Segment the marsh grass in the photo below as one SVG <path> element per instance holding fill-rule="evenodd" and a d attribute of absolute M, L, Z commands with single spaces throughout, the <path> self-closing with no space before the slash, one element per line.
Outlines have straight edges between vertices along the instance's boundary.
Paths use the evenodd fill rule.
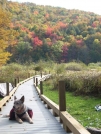
<path fill-rule="evenodd" d="M 77 71 L 81 71 L 87 69 L 87 67 L 84 63 L 80 62 L 71 62 L 66 65 L 66 70 Z"/>
<path fill-rule="evenodd" d="M 68 72 L 68 73 L 63 79 L 65 80 L 66 84 L 66 90 L 69 91 L 76 92 L 74 93 L 81 94 L 86 94 L 86 95 L 88 94 L 99 95 L 100 97 L 101 93 L 101 71 L 81 71 L 77 72 Z"/>
<path fill-rule="evenodd" d="M 96 105 L 101 103 L 101 99 L 97 97 L 96 99 L 96 97 L 86 96 L 76 96 L 72 94 L 74 93 L 66 92 L 66 104 L 67 112 L 68 112 L 77 120 L 85 127 L 95 127 L 100 128 L 101 126 L 101 112 L 96 111 L 95 108 Z M 54 102 L 59 105 L 58 90 L 52 90 L 53 88 L 53 86 L 49 86 L 49 80 L 48 82 L 44 82 L 43 87 L 44 95 L 45 95 L 49 98 Z"/>
<path fill-rule="evenodd" d="M 0 80 L 1 84 L 3 82 L 9 82 L 13 84 L 14 84 L 14 79 L 18 77 L 21 79 L 19 80 L 23 80 L 27 78 L 28 78 L 28 74 L 29 72 L 32 76 L 35 72 L 33 69 L 32 70 L 30 66 L 26 65 L 21 65 L 16 63 L 12 63 L 5 66 L 1 66 L 3 67 L 0 69 Z"/>

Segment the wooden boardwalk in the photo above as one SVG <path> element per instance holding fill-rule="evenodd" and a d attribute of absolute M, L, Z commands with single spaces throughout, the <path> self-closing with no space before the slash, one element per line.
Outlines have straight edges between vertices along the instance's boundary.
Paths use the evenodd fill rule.
<path fill-rule="evenodd" d="M 22 123 L 24 124 L 20 124 L 15 121 L 10 121 L 9 118 L 2 116 L 9 114 L 9 112 L 13 105 L 14 100 L 14 96 L 6 103 L 6 106 L 3 106 L 2 111 L 0 111 L 0 134 L 67 134 L 59 122 L 51 113 L 45 106 L 41 101 L 37 94 L 36 90 L 33 85 L 33 81 L 32 79 L 19 86 L 15 94 L 13 94 L 18 98 L 20 98 L 23 94 L 25 97 L 25 104 L 29 107 L 33 109 L 34 116 L 33 117 L 34 124 L 30 124 L 27 122 Z"/>

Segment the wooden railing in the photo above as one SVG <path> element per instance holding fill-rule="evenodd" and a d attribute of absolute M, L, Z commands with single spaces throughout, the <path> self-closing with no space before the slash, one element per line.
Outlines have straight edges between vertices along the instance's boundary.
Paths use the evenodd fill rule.
<path fill-rule="evenodd" d="M 3 106 L 5 106 L 8 101 L 9 101 L 16 91 L 18 89 L 19 85 L 20 85 L 27 81 L 34 78 L 32 77 L 34 76 L 30 77 L 30 73 L 28 74 L 27 75 L 27 79 L 23 80 L 24 81 L 19 82 L 19 77 L 15 78 L 14 81 L 14 88 L 10 93 L 9 90 L 9 83 L 6 83 L 6 85 L 7 95 L 1 100 L 0 101 L 0 111 L 1 111 Z M 48 77 L 46 74 L 44 78 L 41 79 L 45 80 L 47 76 L 48 79 Z M 41 72 L 41 76 L 42 78 L 42 74 Z M 37 75 L 36 74 L 36 76 L 37 76 Z M 28 79 L 28 77 L 29 77 L 29 78 Z"/>
<path fill-rule="evenodd" d="M 59 81 L 59 105 L 58 105 L 48 98 L 43 94 L 43 81 L 48 78 L 50 78 L 51 75 L 50 74 L 46 75 L 45 77 L 43 77 L 38 81 L 37 77 L 33 77 L 34 85 L 36 89 L 39 96 L 44 103 L 45 104 L 47 104 L 47 108 L 50 109 L 52 109 L 54 117 L 55 116 L 59 116 L 60 120 L 60 123 L 63 123 L 63 128 L 64 128 L 66 132 L 72 132 L 74 134 L 90 134 L 90 132 L 88 132 L 86 128 L 85 128 L 75 119 L 66 111 L 66 104 L 65 89 L 65 85 L 64 81 Z M 40 83 L 40 89 L 38 86 Z"/>
<path fill-rule="evenodd" d="M 31 79 L 33 79 L 33 77 L 31 77 L 27 79 L 23 81 L 22 80 L 19 84 L 19 78 L 16 78 L 15 81 L 15 87 L 10 93 L 9 90 L 9 83 L 6 83 L 6 85 L 7 95 L 1 100 L 0 101 L 0 111 L 3 109 L 1 108 L 7 104 L 5 103 L 9 101 L 10 98 L 11 100 L 11 98 L 18 88 L 19 86 L 20 85 L 27 81 Z"/>

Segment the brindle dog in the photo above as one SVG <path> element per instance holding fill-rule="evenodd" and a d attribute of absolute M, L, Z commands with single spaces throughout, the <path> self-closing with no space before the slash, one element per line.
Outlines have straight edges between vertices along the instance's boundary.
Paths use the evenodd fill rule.
<path fill-rule="evenodd" d="M 30 124 L 33 124 L 33 122 L 29 115 L 27 111 L 27 108 L 25 104 L 24 106 L 24 96 L 23 96 L 19 99 L 16 98 L 16 96 L 14 96 L 14 104 L 13 108 L 15 113 L 15 118 L 19 123 L 23 123 L 23 120 L 27 120 Z"/>

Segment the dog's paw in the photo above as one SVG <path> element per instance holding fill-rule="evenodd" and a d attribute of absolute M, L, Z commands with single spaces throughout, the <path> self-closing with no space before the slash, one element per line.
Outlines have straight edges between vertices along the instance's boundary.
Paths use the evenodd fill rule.
<path fill-rule="evenodd" d="M 20 119 L 18 122 L 21 124 L 24 122 Z"/>
<path fill-rule="evenodd" d="M 31 124 L 33 124 L 33 121 L 28 122 Z"/>

